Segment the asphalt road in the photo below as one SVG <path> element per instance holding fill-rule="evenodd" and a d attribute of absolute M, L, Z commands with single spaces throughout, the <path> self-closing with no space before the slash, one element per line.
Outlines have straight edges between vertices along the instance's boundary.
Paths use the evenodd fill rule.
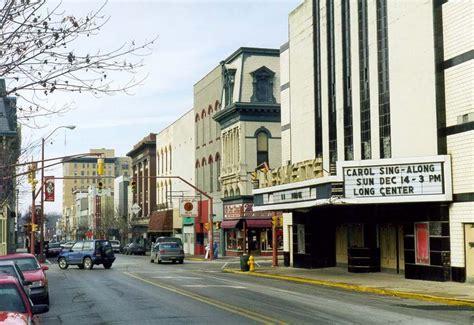
<path fill-rule="evenodd" d="M 173 264 L 150 264 L 149 257 L 117 255 L 117 261 L 109 271 L 100 266 L 95 266 L 93 270 L 82 270 L 72 266 L 63 271 L 56 265 L 51 265 L 48 273 L 51 303 L 50 312 L 41 316 L 43 324 L 250 324 L 254 323 L 325 324 L 383 324 L 387 323 L 416 324 L 474 324 L 474 308 L 451 306 L 406 299 L 387 297 L 298 283 L 226 273 L 222 273 L 223 262 L 199 262 L 185 261 L 185 265 Z"/>

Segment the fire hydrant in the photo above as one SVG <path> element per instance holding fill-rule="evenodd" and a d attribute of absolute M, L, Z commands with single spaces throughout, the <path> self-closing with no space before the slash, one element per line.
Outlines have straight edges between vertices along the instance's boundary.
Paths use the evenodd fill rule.
<path fill-rule="evenodd" d="M 251 255 L 249 258 L 248 262 L 247 263 L 249 266 L 249 270 L 250 272 L 254 272 L 255 270 L 254 261 L 254 257 Z"/>

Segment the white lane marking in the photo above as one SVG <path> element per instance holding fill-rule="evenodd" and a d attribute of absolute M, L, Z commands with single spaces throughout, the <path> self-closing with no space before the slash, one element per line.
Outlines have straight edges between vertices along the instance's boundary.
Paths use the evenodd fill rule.
<path fill-rule="evenodd" d="M 154 276 L 151 278 L 162 279 L 188 279 L 199 280 L 203 280 L 203 278 L 195 277 L 177 276 Z"/>
<path fill-rule="evenodd" d="M 245 289 L 247 288 L 242 286 L 226 285 L 213 285 L 195 284 L 191 284 L 189 285 L 181 285 L 184 287 L 204 288 L 213 287 L 226 288 L 241 289 Z"/>

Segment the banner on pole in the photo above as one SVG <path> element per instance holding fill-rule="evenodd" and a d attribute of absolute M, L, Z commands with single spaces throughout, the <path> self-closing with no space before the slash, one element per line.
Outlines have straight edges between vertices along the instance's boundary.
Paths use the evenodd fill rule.
<path fill-rule="evenodd" d="M 55 194 L 55 182 L 54 176 L 45 176 L 44 190 L 45 196 L 44 201 L 54 202 Z"/>

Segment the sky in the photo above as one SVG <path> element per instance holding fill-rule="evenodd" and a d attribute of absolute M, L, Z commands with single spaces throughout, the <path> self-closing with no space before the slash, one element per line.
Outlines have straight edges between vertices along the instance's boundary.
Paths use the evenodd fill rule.
<path fill-rule="evenodd" d="M 115 149 L 116 156 L 125 156 L 146 134 L 159 132 L 193 107 L 193 85 L 232 53 L 240 47 L 278 48 L 288 40 L 288 14 L 304 0 L 146 0 L 109 0 L 102 13 L 110 19 L 98 35 L 77 43 L 77 50 L 113 49 L 128 41 L 133 40 L 138 43 L 158 37 L 151 54 L 143 58 L 145 65 L 138 76 L 148 76 L 143 84 L 133 90 L 131 95 L 119 94 L 97 98 L 88 94 L 53 94 L 44 105 L 59 107 L 68 103 L 73 109 L 62 115 L 39 120 L 42 129 L 22 129 L 23 143 L 39 141 L 58 126 L 75 125 L 75 130 L 59 129 L 46 142 L 45 159 L 86 152 L 93 148 Z M 83 15 L 101 6 L 104 2 L 84 0 L 64 0 L 61 5 L 66 14 Z M 62 181 L 56 180 L 56 202 L 45 202 L 45 212 L 61 212 L 62 196 Z M 26 179 L 21 186 L 20 211 L 26 211 L 31 202 Z M 47 169 L 45 175 L 63 176 L 61 166 Z M 125 74 L 116 78 L 120 83 L 131 77 Z M 37 149 L 32 158 L 39 161 L 41 152 Z M 50 1 L 53 6 L 57 1 Z"/>

